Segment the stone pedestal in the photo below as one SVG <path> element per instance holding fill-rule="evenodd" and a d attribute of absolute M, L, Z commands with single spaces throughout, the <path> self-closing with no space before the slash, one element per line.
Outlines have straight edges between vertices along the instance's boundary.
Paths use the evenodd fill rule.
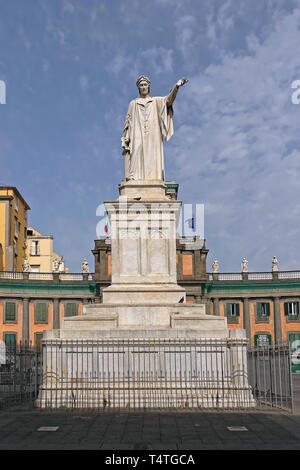
<path fill-rule="evenodd" d="M 247 379 L 246 339 L 244 330 L 228 330 L 226 317 L 205 314 L 205 302 L 187 304 L 185 290 L 177 284 L 176 261 L 176 230 L 182 202 L 166 197 L 164 181 L 122 182 L 119 186 L 120 196 L 116 201 L 105 201 L 111 229 L 112 279 L 111 285 L 102 291 L 103 303 L 83 305 L 83 316 L 63 318 L 61 330 L 45 331 L 43 338 L 43 360 L 44 365 L 43 382 L 37 404 L 42 407 L 148 407 L 247 408 L 255 405 Z"/>
<path fill-rule="evenodd" d="M 103 290 L 103 303 L 127 303 L 131 304 L 144 302 L 145 304 L 158 303 L 171 303 L 185 301 L 185 290 L 177 284 L 176 261 L 176 230 L 181 208 L 181 202 L 169 199 L 165 194 L 165 183 L 157 181 L 145 182 L 140 181 L 123 183 L 119 186 L 120 196 L 117 201 L 106 201 L 105 206 L 109 217 L 111 230 L 112 273 L 111 286 Z"/>
<path fill-rule="evenodd" d="M 215 317 L 204 319 L 201 328 L 187 329 L 179 316 L 177 328 L 166 328 L 128 329 L 124 328 L 98 329 L 96 317 L 93 329 L 84 330 L 85 326 L 82 320 L 76 321 L 78 329 L 71 327 L 45 333 L 43 348 L 43 381 L 36 405 L 43 408 L 96 408 L 101 410 L 112 409 L 176 408 L 219 409 L 228 409 L 253 408 L 255 404 L 248 382 L 247 369 L 246 339 L 241 331 L 224 329 L 224 324 L 219 323 Z"/>

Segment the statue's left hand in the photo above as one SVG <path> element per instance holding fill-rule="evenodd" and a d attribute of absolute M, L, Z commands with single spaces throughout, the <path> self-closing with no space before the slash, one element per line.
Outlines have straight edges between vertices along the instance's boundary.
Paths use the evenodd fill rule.
<path fill-rule="evenodd" d="M 188 79 L 184 78 L 182 78 L 175 84 L 179 87 L 182 86 L 188 82 Z"/>

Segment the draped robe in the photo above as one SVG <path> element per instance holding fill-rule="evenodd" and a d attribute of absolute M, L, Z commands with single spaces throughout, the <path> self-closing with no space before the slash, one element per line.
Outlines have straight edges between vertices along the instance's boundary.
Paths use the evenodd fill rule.
<path fill-rule="evenodd" d="M 125 160 L 125 176 L 126 180 L 164 180 L 164 167 L 163 140 L 168 141 L 173 134 L 173 110 L 172 105 L 169 105 L 169 95 L 165 97 L 149 97 L 145 99 L 139 98 L 135 99 L 130 102 L 124 126 L 122 141 L 123 152 Z"/>

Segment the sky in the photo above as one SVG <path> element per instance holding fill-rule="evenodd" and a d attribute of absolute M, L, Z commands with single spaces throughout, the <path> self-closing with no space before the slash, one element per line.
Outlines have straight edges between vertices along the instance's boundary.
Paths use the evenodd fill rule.
<path fill-rule="evenodd" d="M 94 270 L 93 250 L 99 216 L 96 208 L 105 201 L 118 198 L 118 185 L 123 179 L 123 160 L 120 140 L 129 101 L 137 97 L 136 78 L 143 73 L 150 77 L 152 96 L 166 96 L 180 77 L 187 77 L 190 81 L 179 90 L 174 106 L 174 136 L 164 145 L 166 180 L 175 180 L 179 185 L 178 198 L 185 204 L 204 204 L 204 234 L 209 252 L 206 266 L 209 272 L 214 258 L 218 258 L 221 272 L 240 272 L 242 257 L 248 259 L 249 271 L 271 271 L 273 255 L 277 256 L 279 270 L 300 269 L 300 181 L 300 105 L 293 101 L 293 82 L 300 79 L 300 2 L 292 0 L 155 0 L 148 2 L 128 0 L 0 0 L 0 79 L 6 85 L 6 104 L 0 104 L 0 184 L 16 186 L 30 207 L 29 224 L 43 234 L 54 235 L 54 250 L 62 255 L 71 272 L 79 272 L 84 258 L 90 263 L 90 272 Z"/>

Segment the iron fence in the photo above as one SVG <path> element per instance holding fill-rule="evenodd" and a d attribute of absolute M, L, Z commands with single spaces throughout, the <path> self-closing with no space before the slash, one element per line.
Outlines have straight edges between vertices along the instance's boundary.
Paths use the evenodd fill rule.
<path fill-rule="evenodd" d="M 276 344 L 272 345 L 266 345 L 248 349 L 248 358 L 247 362 L 248 366 L 248 378 L 252 388 L 254 398 L 258 408 L 278 408 L 293 411 L 293 389 L 292 385 L 291 352 L 288 344 Z"/>
<path fill-rule="evenodd" d="M 137 340 L 105 339 L 96 341 L 74 340 L 62 343 L 53 341 L 43 346 L 43 353 L 29 345 L 6 348 L 4 357 L 0 359 L 0 407 L 21 403 L 29 403 L 42 408 L 96 409 L 104 411 L 112 409 L 124 409 L 128 410 L 156 408 L 164 409 L 177 408 L 200 410 L 215 409 L 277 409 L 293 410 L 290 348 L 286 345 L 277 345 L 247 349 L 238 341 L 206 339 L 182 339 L 170 340 L 149 338 Z"/>
<path fill-rule="evenodd" d="M 0 361 L 0 408 L 16 404 L 28 402 L 33 402 L 37 398 L 42 376 L 42 365 L 41 354 L 39 350 L 30 344 L 21 344 L 17 345 L 11 345 L 5 346 L 1 348 Z"/>
<path fill-rule="evenodd" d="M 93 340 L 47 340 L 43 349 L 43 380 L 37 402 L 38 406 L 45 408 L 86 408 L 111 409 L 122 408 L 126 409 L 171 408 L 218 409 L 247 408 L 255 406 L 247 378 L 246 349 L 244 340 L 185 338 L 163 339 L 159 338 L 133 339 L 110 338 Z"/>

